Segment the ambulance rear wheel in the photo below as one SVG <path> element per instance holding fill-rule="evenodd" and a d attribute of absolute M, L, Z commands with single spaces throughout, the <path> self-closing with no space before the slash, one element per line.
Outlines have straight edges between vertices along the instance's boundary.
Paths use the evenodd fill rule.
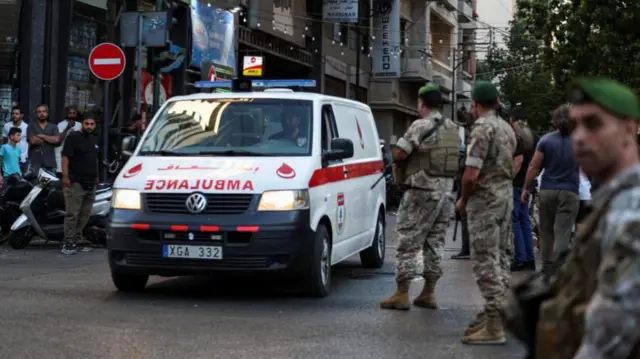
<path fill-rule="evenodd" d="M 328 230 L 324 225 L 320 224 L 316 231 L 314 242 L 314 252 L 312 256 L 312 262 L 310 271 L 308 275 L 304 280 L 304 293 L 313 297 L 325 297 L 329 294 L 329 290 L 331 281 L 331 238 Z"/>
<path fill-rule="evenodd" d="M 386 249 L 386 243 L 384 213 L 380 211 L 376 224 L 376 228 L 373 241 L 370 247 L 360 252 L 360 257 L 363 268 L 380 268 L 384 265 Z"/>

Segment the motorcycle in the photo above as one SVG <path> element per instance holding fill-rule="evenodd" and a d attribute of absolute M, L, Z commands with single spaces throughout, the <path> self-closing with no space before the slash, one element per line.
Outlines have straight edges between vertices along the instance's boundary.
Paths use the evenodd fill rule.
<path fill-rule="evenodd" d="M 8 240 L 8 235 L 12 225 L 15 221 L 22 213 L 20 209 L 20 204 L 30 192 L 34 186 L 37 178 L 35 175 L 27 174 L 24 178 L 17 175 L 12 175 L 5 178 L 2 189 L 0 192 L 0 244 L 2 244 Z"/>
<path fill-rule="evenodd" d="M 47 241 L 62 241 L 64 237 L 64 230 L 65 204 L 61 180 L 54 174 L 41 168 L 37 177 L 37 183 L 19 206 L 22 213 L 12 225 L 8 238 L 9 245 L 15 249 L 22 249 L 29 245 L 33 237 L 37 236 Z M 89 221 L 85 227 L 83 235 L 92 243 L 102 245 L 106 244 L 106 217 L 109 211 L 112 194 L 112 185 L 107 183 L 97 184 L 96 194 Z"/>

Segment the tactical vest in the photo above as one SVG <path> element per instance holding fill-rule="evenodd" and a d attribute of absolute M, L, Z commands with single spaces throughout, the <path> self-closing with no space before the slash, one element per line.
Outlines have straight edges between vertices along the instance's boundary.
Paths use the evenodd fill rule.
<path fill-rule="evenodd" d="M 429 148 L 425 149 L 419 148 L 410 155 L 406 160 L 405 173 L 405 179 L 420 171 L 424 171 L 427 175 L 435 177 L 457 177 L 459 169 L 460 140 L 457 126 L 448 126 L 446 118 L 443 124 L 439 126 L 435 133 L 431 137 L 435 137 L 435 142 L 429 142 Z"/>

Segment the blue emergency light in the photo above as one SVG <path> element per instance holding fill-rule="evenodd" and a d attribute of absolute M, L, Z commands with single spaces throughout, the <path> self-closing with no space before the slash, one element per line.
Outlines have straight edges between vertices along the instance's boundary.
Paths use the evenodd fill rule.
<path fill-rule="evenodd" d="M 290 87 L 311 88 L 316 87 L 316 81 L 307 79 L 285 79 L 281 80 L 252 80 L 251 83 L 252 88 L 286 88 Z M 232 81 L 198 81 L 194 83 L 196 88 L 208 89 L 227 88 L 227 89 L 232 88 Z"/>

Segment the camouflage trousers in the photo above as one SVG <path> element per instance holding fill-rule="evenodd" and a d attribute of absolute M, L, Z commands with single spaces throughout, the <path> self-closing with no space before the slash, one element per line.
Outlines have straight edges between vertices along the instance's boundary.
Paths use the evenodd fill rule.
<path fill-rule="evenodd" d="M 469 200 L 466 209 L 470 239 L 471 257 L 473 261 L 473 274 L 482 295 L 485 300 L 485 311 L 494 312 L 501 310 L 510 281 L 510 264 L 513 257 L 512 224 L 512 211 L 513 207 L 512 188 L 510 187 L 498 190 L 489 193 L 481 192 L 474 193 Z"/>
<path fill-rule="evenodd" d="M 396 257 L 396 282 L 410 280 L 416 277 L 419 266 L 419 255 L 422 254 L 423 274 L 425 281 L 435 283 L 443 274 L 441 264 L 443 256 L 446 230 L 452 218 L 454 209 L 453 197 L 450 193 L 418 190 L 410 190 L 405 193 L 398 209 L 396 227 L 398 243 Z"/>

